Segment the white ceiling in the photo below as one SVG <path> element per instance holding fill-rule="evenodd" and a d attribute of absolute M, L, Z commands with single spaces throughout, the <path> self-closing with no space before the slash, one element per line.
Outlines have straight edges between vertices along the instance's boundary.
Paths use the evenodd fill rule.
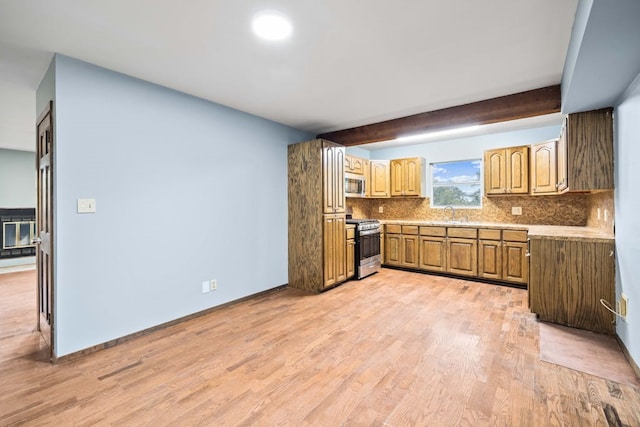
<path fill-rule="evenodd" d="M 387 0 L 193 0 L 178 2 L 172 0 L 100 1 L 55 0 L 9 0 L 0 2 L 0 147 L 31 150 L 34 143 L 35 92 L 54 51 L 314 133 L 337 130 L 557 84 L 560 80 L 578 0 L 538 0 L 534 1 L 404 0 L 398 3 Z M 262 9 L 277 9 L 292 18 L 295 35 L 284 43 L 257 41 L 250 28 L 251 15 Z"/>

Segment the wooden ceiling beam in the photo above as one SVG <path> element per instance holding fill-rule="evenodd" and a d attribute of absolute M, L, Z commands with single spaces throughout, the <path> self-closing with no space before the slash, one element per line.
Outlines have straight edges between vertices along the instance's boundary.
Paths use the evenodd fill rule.
<path fill-rule="evenodd" d="M 347 146 L 352 146 L 395 139 L 400 136 L 464 126 L 489 124 L 555 113 L 560 112 L 561 102 L 561 96 L 560 85 L 551 86 L 462 105 L 428 112 L 372 124 L 321 134 L 317 136 Z"/>

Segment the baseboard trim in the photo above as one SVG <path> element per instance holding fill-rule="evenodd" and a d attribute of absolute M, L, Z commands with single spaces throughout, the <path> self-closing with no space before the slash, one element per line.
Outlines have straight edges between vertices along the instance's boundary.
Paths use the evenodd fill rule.
<path fill-rule="evenodd" d="M 640 368 L 633 359 L 630 354 L 624 343 L 621 339 L 616 333 L 615 336 L 620 346 L 625 357 L 629 363 L 637 378 L 640 379 Z"/>
<path fill-rule="evenodd" d="M 52 364 L 62 363 L 72 361 L 93 353 L 116 346 L 118 345 L 152 333 L 199 317 L 205 316 L 211 313 L 234 305 L 248 300 L 260 298 L 265 295 L 280 291 L 286 289 L 288 285 L 284 284 L 261 292 L 244 297 L 213 307 L 170 321 L 146 329 L 87 348 L 82 350 L 58 357 L 53 357 Z"/>

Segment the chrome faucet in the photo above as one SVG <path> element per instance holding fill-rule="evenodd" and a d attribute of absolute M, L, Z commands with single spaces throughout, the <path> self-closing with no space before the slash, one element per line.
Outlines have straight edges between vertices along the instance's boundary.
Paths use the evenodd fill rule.
<path fill-rule="evenodd" d="M 444 207 L 443 212 L 446 212 L 447 209 L 451 209 L 451 217 L 449 220 L 450 222 L 454 222 L 455 220 L 455 208 L 452 206 L 448 205 Z"/>

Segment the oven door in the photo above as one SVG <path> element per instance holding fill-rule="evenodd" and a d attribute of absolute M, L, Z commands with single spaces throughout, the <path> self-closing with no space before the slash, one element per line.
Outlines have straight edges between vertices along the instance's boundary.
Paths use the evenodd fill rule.
<path fill-rule="evenodd" d="M 380 231 L 375 232 L 370 234 L 360 235 L 359 238 L 360 249 L 359 252 L 359 262 L 372 258 L 376 256 L 380 257 Z"/>

